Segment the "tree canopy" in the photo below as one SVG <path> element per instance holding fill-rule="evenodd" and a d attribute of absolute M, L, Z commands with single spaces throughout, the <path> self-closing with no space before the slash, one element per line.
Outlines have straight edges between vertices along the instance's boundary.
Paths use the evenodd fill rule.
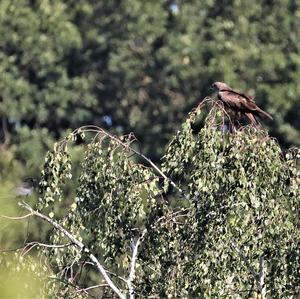
<path fill-rule="evenodd" d="M 32 215 L 47 221 L 54 227 L 50 234 L 51 245 L 35 244 L 45 249 L 40 253 L 44 263 L 37 279 L 44 288 L 39 288 L 44 296 L 56 296 L 65 298 L 94 296 L 104 298 L 110 298 L 116 295 L 121 298 L 146 298 L 188 298 L 192 297 L 211 298 L 295 298 L 299 295 L 300 247 L 299 223 L 300 173 L 296 166 L 300 156 L 299 148 L 283 152 L 276 141 L 263 130 L 257 130 L 250 126 L 242 127 L 233 132 L 224 131 L 224 117 L 215 103 L 199 132 L 193 131 L 193 126 L 201 114 L 202 105 L 192 111 L 167 148 L 161 170 L 133 147 L 133 135 L 125 136 L 120 139 L 100 128 L 93 126 L 79 128 L 55 145 L 54 150 L 47 154 L 40 184 L 40 194 L 35 210 L 23 202 L 22 207 L 30 211 Z M 78 178 L 73 177 L 72 143 L 79 137 L 87 141 L 82 156 Z M 76 194 L 71 202 L 65 201 L 64 186 L 71 180 L 77 180 Z M 103 274 L 95 259 L 101 264 L 110 279 L 98 275 L 96 268 Z M 136 163 L 136 156 L 145 160 L 149 167 Z M 30 251 L 34 244 L 29 243 L 22 252 Z M 53 273 L 51 277 L 45 275 L 49 270 Z M 110 282 L 117 290 L 112 288 Z"/>
<path fill-rule="evenodd" d="M 162 155 L 164 147 L 188 111 L 209 93 L 208 88 L 213 81 L 224 81 L 236 88 L 249 92 L 256 97 L 257 102 L 274 116 L 274 120 L 270 125 L 271 134 L 277 138 L 283 146 L 299 145 L 299 73 L 300 8 L 298 3 L 292 0 L 243 2 L 239 1 L 140 1 L 136 0 L 96 2 L 87 0 L 75 1 L 21 1 L 3 0 L 1 4 L 0 28 L 2 37 L 0 44 L 1 74 L 0 80 L 1 92 L 1 117 L 12 139 L 11 144 L 16 144 L 17 157 L 27 161 L 32 160 L 30 156 L 32 139 L 41 144 L 36 151 L 49 147 L 49 143 L 69 129 L 85 124 L 95 124 L 123 133 L 134 131 L 149 156 L 156 160 Z"/>

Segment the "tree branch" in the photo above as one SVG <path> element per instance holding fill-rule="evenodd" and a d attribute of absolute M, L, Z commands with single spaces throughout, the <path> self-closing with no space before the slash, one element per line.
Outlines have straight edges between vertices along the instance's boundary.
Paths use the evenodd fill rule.
<path fill-rule="evenodd" d="M 261 298 L 264 299 L 266 299 L 266 288 L 264 280 L 265 279 L 264 270 L 264 260 L 263 256 L 260 256 L 259 263 L 259 267 L 260 269 L 258 282 L 259 284 L 259 290 L 261 294 Z"/>
<path fill-rule="evenodd" d="M 134 153 L 141 158 L 149 163 L 165 180 L 169 181 L 171 185 L 175 188 L 181 193 L 183 193 L 183 190 L 170 178 L 164 174 L 162 170 L 151 161 L 151 160 L 141 153 L 128 145 L 120 140 L 120 139 L 112 135 L 100 127 L 91 125 L 89 126 L 84 126 L 77 129 L 72 132 L 72 135 L 76 135 L 83 131 L 96 132 L 100 132 L 104 135 L 115 141 L 123 147 L 128 149 L 129 148 Z"/>
<path fill-rule="evenodd" d="M 140 244 L 140 243 L 147 231 L 147 229 L 144 229 L 141 235 L 137 240 L 134 246 L 133 245 L 132 259 L 131 257 L 130 272 L 127 281 L 127 283 L 129 291 L 130 299 L 134 299 L 134 290 L 132 284 L 135 274 L 135 269 L 137 258 L 138 252 L 138 248 Z"/>
<path fill-rule="evenodd" d="M 41 243 L 36 241 L 28 243 L 27 243 L 23 249 L 22 256 L 24 256 L 35 247 L 38 246 L 49 248 L 61 248 L 68 247 L 74 245 L 73 243 L 63 244 L 54 245 Z"/>
<path fill-rule="evenodd" d="M 87 291 L 92 289 L 104 287 L 108 287 L 110 285 L 106 284 L 101 284 L 92 286 L 89 287 L 76 290 L 76 293 L 83 292 L 87 293 Z"/>
<path fill-rule="evenodd" d="M 39 213 L 39 212 L 32 209 L 29 205 L 24 202 L 21 202 L 20 205 L 21 206 L 32 213 L 32 215 L 34 215 L 44 220 L 49 223 L 64 235 L 75 245 L 88 254 L 89 258 L 95 263 L 98 270 L 102 275 L 105 280 L 112 290 L 117 294 L 119 298 L 124 299 L 126 299 L 126 297 L 110 278 L 104 268 L 100 263 L 96 257 L 87 249 L 83 243 L 78 240 L 69 232 L 59 224 L 55 221 L 43 214 Z"/>
<path fill-rule="evenodd" d="M 0 215 L 1 219 L 2 218 L 13 220 L 19 220 L 27 218 L 33 215 L 34 214 L 30 213 L 23 216 L 15 217 L 13 217 L 4 215 Z"/>

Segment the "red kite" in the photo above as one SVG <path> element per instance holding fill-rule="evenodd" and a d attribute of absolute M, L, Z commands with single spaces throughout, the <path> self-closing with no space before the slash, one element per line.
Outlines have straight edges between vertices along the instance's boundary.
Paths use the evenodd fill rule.
<path fill-rule="evenodd" d="M 216 82 L 212 84 L 212 88 L 217 89 L 218 91 L 218 98 L 223 102 L 225 110 L 229 115 L 229 116 L 235 118 L 233 119 L 239 118 L 242 116 L 246 116 L 251 122 L 255 126 L 259 125 L 258 118 L 266 117 L 270 119 L 274 119 L 269 114 L 261 109 L 256 105 L 254 101 L 254 97 L 250 96 L 238 91 L 234 90 L 226 84 L 222 82 Z"/>

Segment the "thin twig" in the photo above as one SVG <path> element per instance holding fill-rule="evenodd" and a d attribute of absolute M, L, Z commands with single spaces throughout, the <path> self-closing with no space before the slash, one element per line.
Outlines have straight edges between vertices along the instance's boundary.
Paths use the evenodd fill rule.
<path fill-rule="evenodd" d="M 77 285 L 76 285 L 65 279 L 59 278 L 55 276 L 48 276 L 49 280 L 50 279 L 56 280 L 67 285 L 67 286 L 74 287 L 72 288 L 76 289 L 76 293 L 81 291 L 88 295 L 92 298 L 96 298 L 90 294 L 86 291 L 84 290 L 86 289 L 81 288 Z"/>
<path fill-rule="evenodd" d="M 38 246 L 49 248 L 61 248 L 68 247 L 74 245 L 73 243 L 63 244 L 54 245 L 50 244 L 46 244 L 35 241 L 32 242 L 28 243 L 27 243 L 23 249 L 23 251 L 21 255 L 24 256 L 35 247 Z"/>
<path fill-rule="evenodd" d="M 1 219 L 2 218 L 13 220 L 19 220 L 27 218 L 33 215 L 33 213 L 30 213 L 23 216 L 15 217 L 8 216 L 2 215 L 0 215 Z"/>
<path fill-rule="evenodd" d="M 59 224 L 58 223 L 47 216 L 38 212 L 38 211 L 33 210 L 29 205 L 24 202 L 21 202 L 20 205 L 21 206 L 32 213 L 34 215 L 44 220 L 49 223 L 69 239 L 70 239 L 73 244 L 77 246 L 81 250 L 87 253 L 90 259 L 95 263 L 98 270 L 102 275 L 105 280 L 113 291 L 122 299 L 126 299 L 126 297 L 110 278 L 104 268 L 100 263 L 98 260 L 83 243 L 78 240 L 69 232 Z"/>
<path fill-rule="evenodd" d="M 127 279 L 123 278 L 124 277 L 119 276 L 116 274 L 106 269 L 105 269 L 107 273 L 111 274 L 110 275 L 115 277 L 119 279 L 125 283 L 127 283 Z"/>
<path fill-rule="evenodd" d="M 98 284 L 100 285 L 96 285 L 89 287 L 81 289 L 79 289 L 75 292 L 77 293 L 81 292 L 85 292 L 85 293 L 89 290 L 102 287 L 106 287 L 110 285 L 106 284 Z"/>
<path fill-rule="evenodd" d="M 180 217 L 184 217 L 188 215 L 188 213 L 186 214 L 179 214 L 182 212 L 187 212 L 192 209 L 190 208 L 184 208 L 186 209 L 182 209 L 172 213 L 169 213 L 165 215 L 160 217 L 155 221 L 155 225 L 165 219 L 166 220 L 165 224 L 166 223 L 173 220 L 175 218 Z"/>

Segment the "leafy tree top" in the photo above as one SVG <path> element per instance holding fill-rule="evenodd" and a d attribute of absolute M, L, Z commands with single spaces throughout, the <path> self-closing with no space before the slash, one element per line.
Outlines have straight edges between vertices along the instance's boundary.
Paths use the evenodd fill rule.
<path fill-rule="evenodd" d="M 119 139 L 97 128 L 94 139 L 87 145 L 81 167 L 76 198 L 59 221 L 84 243 L 116 276 L 112 279 L 124 293 L 129 292 L 126 280 L 116 277 L 127 277 L 132 259 L 132 251 L 135 244 L 140 241 L 134 283 L 136 296 L 173 297 L 195 297 L 242 298 L 256 296 L 286 297 L 299 295 L 299 192 L 300 174 L 295 163 L 300 156 L 298 148 L 283 153 L 275 139 L 269 137 L 266 131 L 246 126 L 234 132 L 224 131 L 224 117 L 215 103 L 199 132 L 192 130 L 203 110 L 200 106 L 191 113 L 170 144 L 163 159 L 162 172 L 171 179 L 164 180 L 154 169 L 137 164 L 134 159 L 135 152 L 131 138 Z M 48 155 L 45 169 L 39 206 L 46 214 L 52 209 L 51 216 L 55 218 L 55 199 L 62 199 L 61 181 L 70 177 L 71 161 L 68 155 L 67 139 L 58 145 L 53 153 Z M 72 247 L 64 251 L 55 248 L 51 254 L 58 270 L 66 265 L 85 262 L 88 256 Z M 92 130 L 83 128 L 70 135 L 70 139 Z M 62 240 L 62 233 L 54 231 L 53 241 Z M 181 187 L 171 189 L 170 182 Z M 102 294 L 108 295 L 111 291 L 107 289 Z M 80 275 L 76 278 L 80 284 Z"/>

